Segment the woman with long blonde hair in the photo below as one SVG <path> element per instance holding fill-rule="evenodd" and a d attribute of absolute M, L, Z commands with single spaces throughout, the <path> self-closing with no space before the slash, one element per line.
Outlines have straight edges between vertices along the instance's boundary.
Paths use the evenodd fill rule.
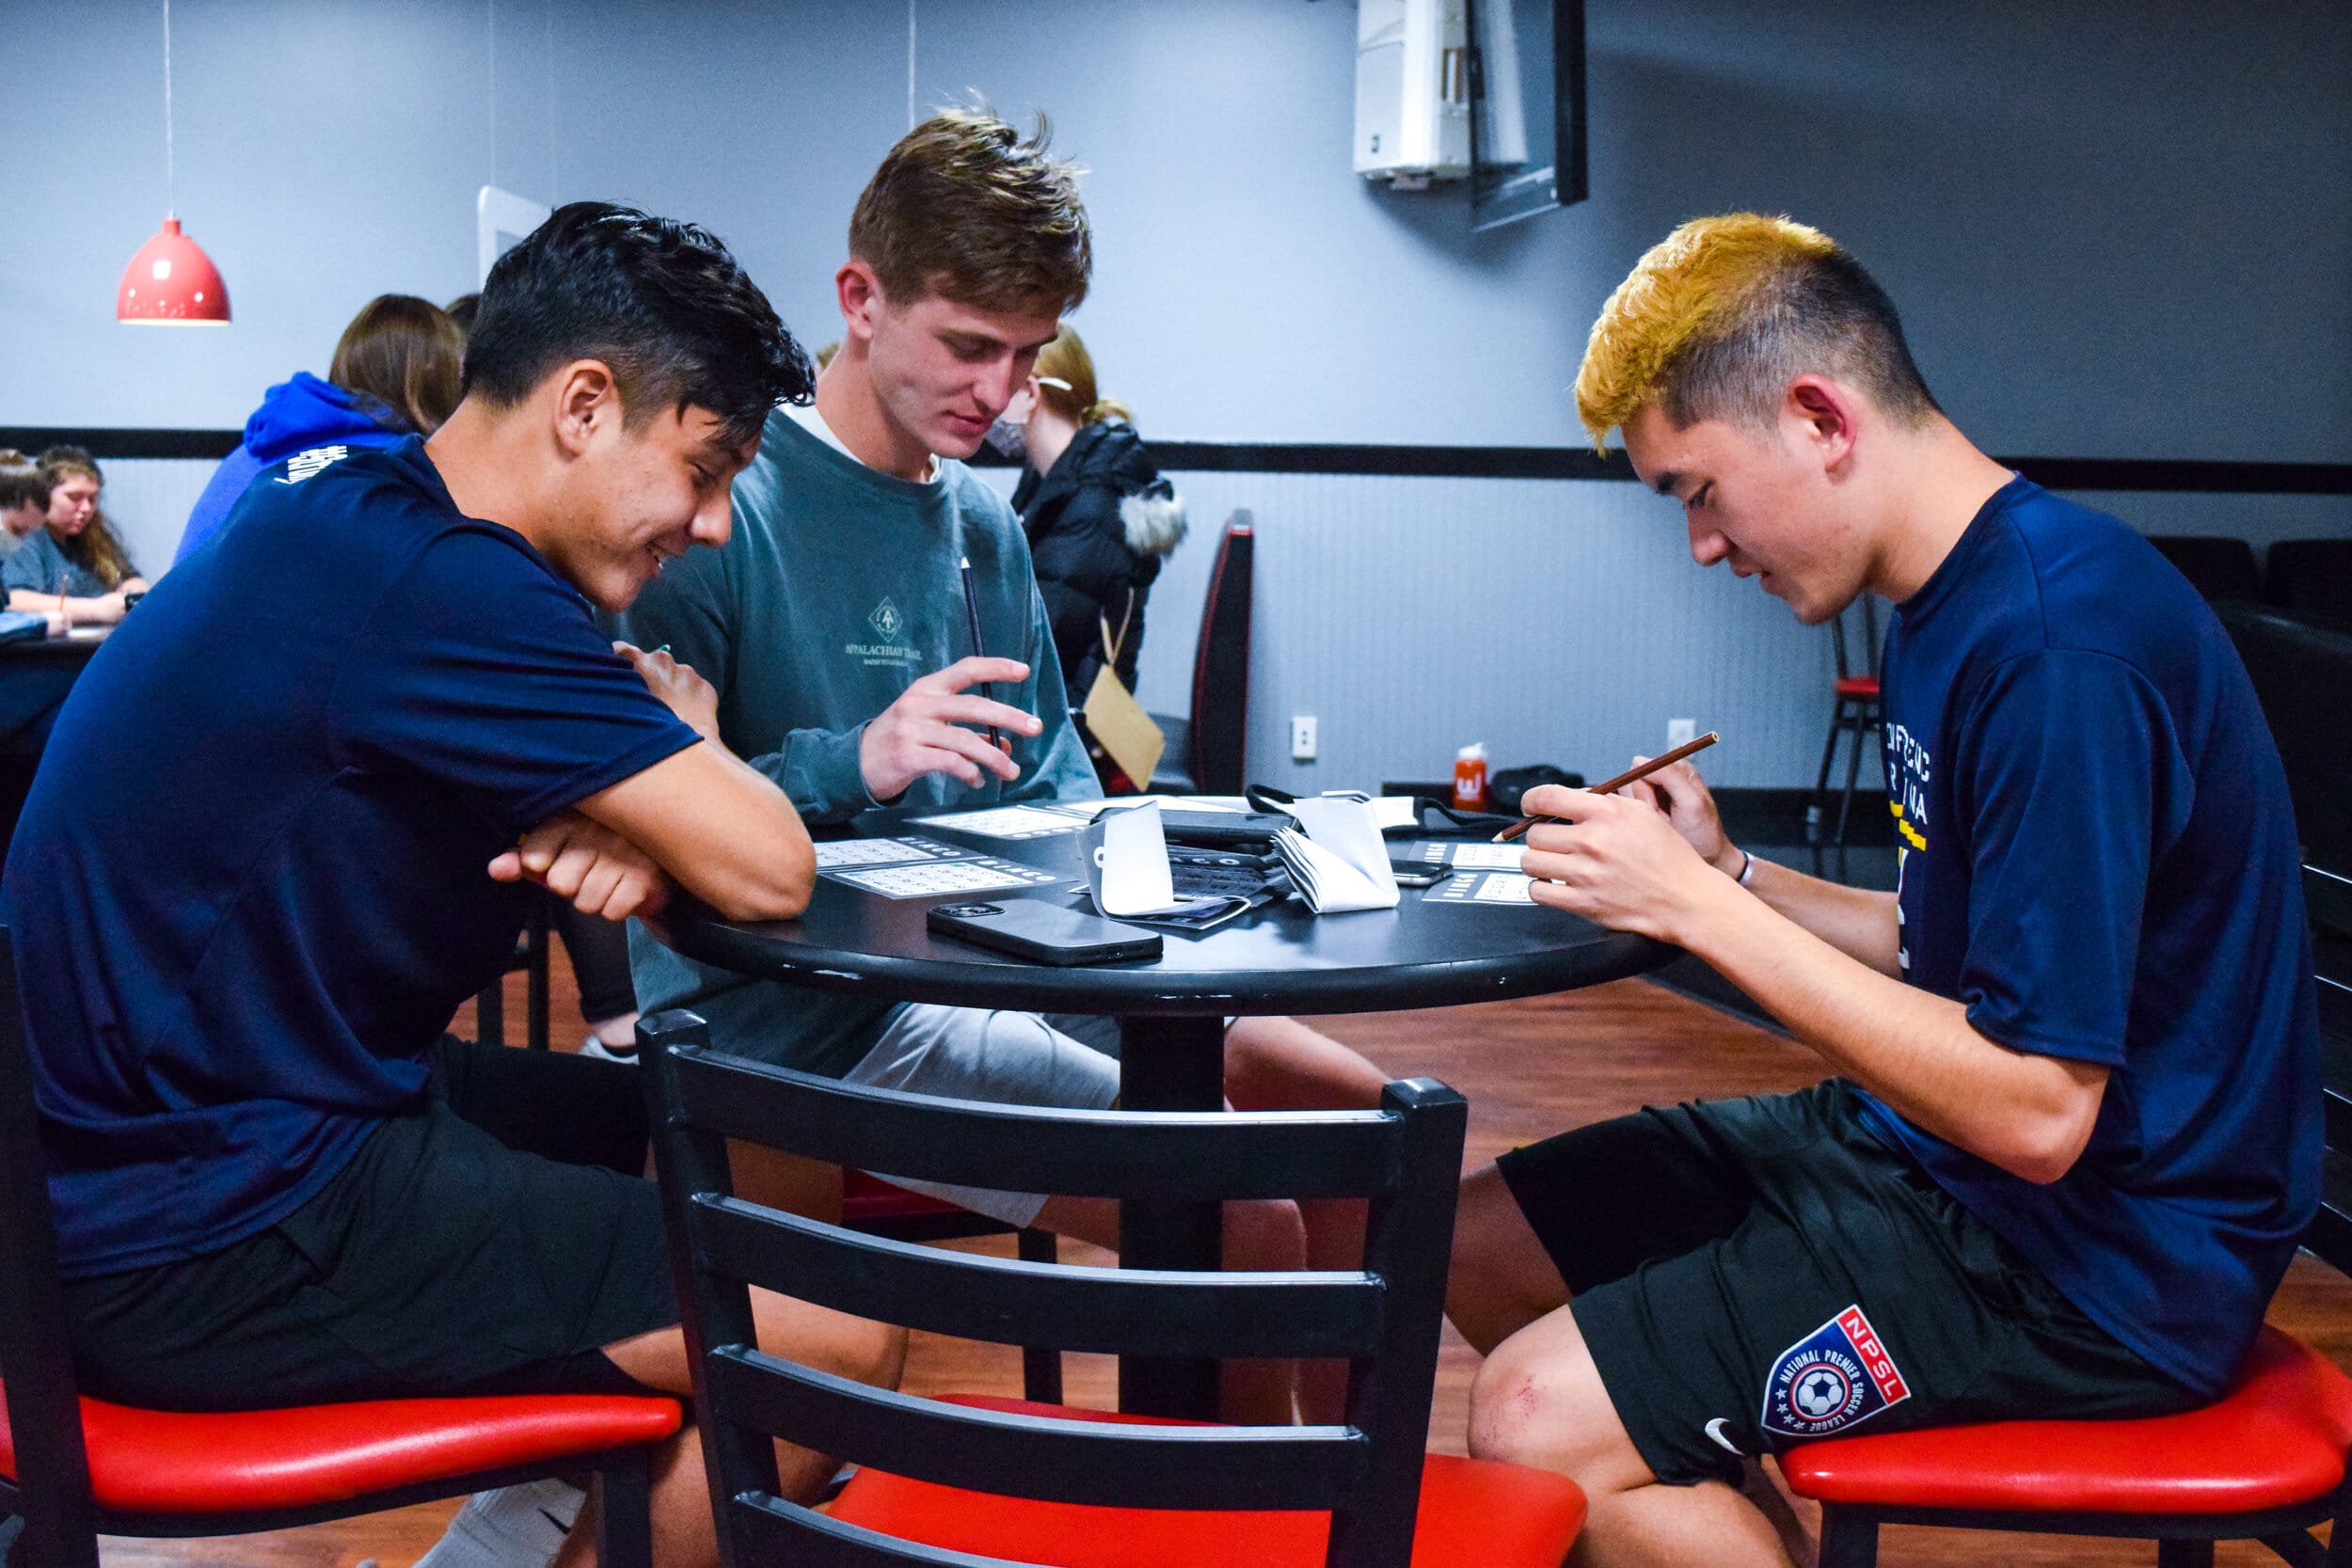
<path fill-rule="evenodd" d="M 1066 688 L 1073 703 L 1085 703 L 1098 668 L 1107 661 L 1132 692 L 1150 586 L 1186 530 L 1183 502 L 1150 457 L 1123 404 L 1101 394 L 1092 359 L 1078 334 L 1066 325 L 1039 354 L 1031 381 L 1007 412 L 1007 421 L 1021 434 L 999 441 L 1025 451 L 1025 470 L 1012 499 L 1028 539 L 1040 587 L 1050 616 Z"/>

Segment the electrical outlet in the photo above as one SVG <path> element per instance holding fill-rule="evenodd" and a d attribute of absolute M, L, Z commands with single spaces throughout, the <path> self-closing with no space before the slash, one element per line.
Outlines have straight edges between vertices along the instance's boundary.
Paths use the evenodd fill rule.
<path fill-rule="evenodd" d="M 1669 719 L 1667 729 L 1667 745 L 1669 749 L 1691 742 L 1696 737 L 1695 720 L 1687 718 Z"/>
<path fill-rule="evenodd" d="M 1317 754 L 1318 722 L 1314 716 L 1294 715 L 1290 721 L 1291 756 L 1294 761 L 1304 762 L 1315 760 Z"/>

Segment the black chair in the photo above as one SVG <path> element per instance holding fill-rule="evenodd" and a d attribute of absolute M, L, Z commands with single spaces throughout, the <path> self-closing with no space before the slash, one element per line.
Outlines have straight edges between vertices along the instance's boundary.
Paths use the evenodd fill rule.
<path fill-rule="evenodd" d="M 649 1468 L 655 1446 L 676 1433 L 682 1413 L 671 1399 L 578 1395 L 397 1400 L 200 1415 L 137 1409 L 81 1396 L 69 1344 L 12 946 L 0 927 L 0 1560 L 24 1568 L 99 1568 L 98 1534 L 176 1537 L 248 1534 L 371 1513 L 546 1478 L 595 1471 L 601 1485 L 600 1560 L 624 1568 L 650 1565 Z"/>
<path fill-rule="evenodd" d="M 2225 601 L 2258 602 L 2260 598 L 2255 555 L 2249 543 L 2237 537 L 2150 534 L 2149 540 L 2210 604 Z"/>
<path fill-rule="evenodd" d="M 535 889 L 516 949 L 499 978 L 476 996 L 476 1036 L 481 1044 L 501 1045 L 505 1044 L 503 976 L 522 970 L 527 975 L 526 1045 L 532 1050 L 547 1051 L 551 1043 L 549 952 L 550 924 L 548 901 L 553 895 Z"/>
<path fill-rule="evenodd" d="M 2281 541 L 2271 545 L 2267 550 L 2265 587 L 2265 601 L 2275 606 L 2352 626 L 2352 539 Z"/>
<path fill-rule="evenodd" d="M 1417 1521 L 1436 1560 L 1554 1568 L 1573 1541 L 1584 1502 L 1572 1481 L 1539 1471 L 1423 1455 L 1466 1107 L 1454 1092 L 1427 1079 L 1390 1085 L 1379 1112 L 1222 1115 L 1062 1111 L 932 1099 L 820 1079 L 714 1052 L 701 1020 L 675 1010 L 641 1022 L 640 1039 L 723 1559 L 732 1568 L 778 1561 L 963 1566 L 990 1560 L 1308 1563 L 1399 1568 L 1413 1560 Z M 1192 1202 L 1286 1196 L 1371 1198 L 1364 1271 L 1306 1274 L 1168 1273 L 1048 1265 L 908 1245 L 762 1209 L 730 1196 L 725 1148 L 734 1137 L 832 1163 L 1009 1189 Z M 1140 1421 L 1056 1405 L 993 1400 L 932 1401 L 867 1387 L 755 1350 L 749 1283 L 848 1312 L 958 1337 L 1120 1354 L 1347 1358 L 1353 1365 L 1344 1426 L 1244 1428 Z M 771 1438 L 783 1437 L 865 1465 L 823 1514 L 779 1498 Z"/>
<path fill-rule="evenodd" d="M 1880 642 L 1873 598 L 1865 594 L 1861 599 L 1863 626 L 1862 646 L 1858 658 L 1850 652 L 1844 612 L 1829 620 L 1836 672 L 1833 683 L 1833 718 L 1824 747 L 1812 804 L 1807 814 L 1808 842 L 1820 843 L 1827 817 L 1829 778 L 1841 735 L 1852 737 L 1833 842 L 1844 846 L 1867 735 L 1883 731 L 1883 710 L 1879 669 Z"/>
<path fill-rule="evenodd" d="M 1209 582 L 1196 650 L 1189 717 L 1183 720 L 1153 714 L 1168 738 L 1167 749 L 1149 786 L 1162 793 L 1241 795 L 1245 787 L 1254 535 L 1251 514 L 1238 509 L 1226 523 Z"/>
<path fill-rule="evenodd" d="M 2352 629 L 2295 612 L 2229 602 L 2215 608 L 2246 666 L 2279 748 L 2287 777 L 2307 863 L 2330 870 L 2352 875 L 2352 713 L 2346 710 L 2345 694 L 2352 691 Z"/>

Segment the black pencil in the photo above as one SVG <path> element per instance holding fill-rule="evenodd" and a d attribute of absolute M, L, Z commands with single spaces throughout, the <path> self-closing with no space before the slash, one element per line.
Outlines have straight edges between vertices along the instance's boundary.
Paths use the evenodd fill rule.
<path fill-rule="evenodd" d="M 967 556 L 960 559 L 960 573 L 976 657 L 986 657 L 979 610 L 973 580 L 972 568 Z M 993 724 L 989 724 L 986 731 L 991 744 L 1009 756 L 1009 746 Z M 980 693 L 985 700 L 994 702 L 993 683 L 985 681 L 980 684 Z"/>

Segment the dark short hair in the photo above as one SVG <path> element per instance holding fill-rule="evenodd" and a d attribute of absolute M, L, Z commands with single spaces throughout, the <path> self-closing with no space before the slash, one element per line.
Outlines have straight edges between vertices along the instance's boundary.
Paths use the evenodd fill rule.
<path fill-rule="evenodd" d="M 1091 264 L 1090 228 L 1076 188 L 1077 168 L 1046 153 L 1051 130 L 1041 114 L 1034 135 L 1025 141 L 1014 127 L 978 106 L 942 111 L 906 134 L 886 155 L 856 203 L 849 232 L 850 254 L 871 267 L 886 297 L 906 303 L 933 294 L 984 309 L 1063 314 L 1075 309 L 1088 293 Z"/>
<path fill-rule="evenodd" d="M 516 403 L 551 372 L 573 359 L 598 358 L 612 370 L 629 420 L 660 407 L 705 408 L 721 418 L 729 442 L 740 446 L 756 436 L 770 409 L 780 400 L 804 404 L 813 398 L 814 375 L 806 356 L 762 293 L 718 239 L 701 228 L 605 202 L 580 201 L 564 206 L 493 264 L 463 358 L 463 390 L 506 406 Z"/>
<path fill-rule="evenodd" d="M 20 451 L 0 449 L 0 512 L 12 512 L 30 504 L 45 514 L 49 504 L 49 483 L 38 464 Z"/>

